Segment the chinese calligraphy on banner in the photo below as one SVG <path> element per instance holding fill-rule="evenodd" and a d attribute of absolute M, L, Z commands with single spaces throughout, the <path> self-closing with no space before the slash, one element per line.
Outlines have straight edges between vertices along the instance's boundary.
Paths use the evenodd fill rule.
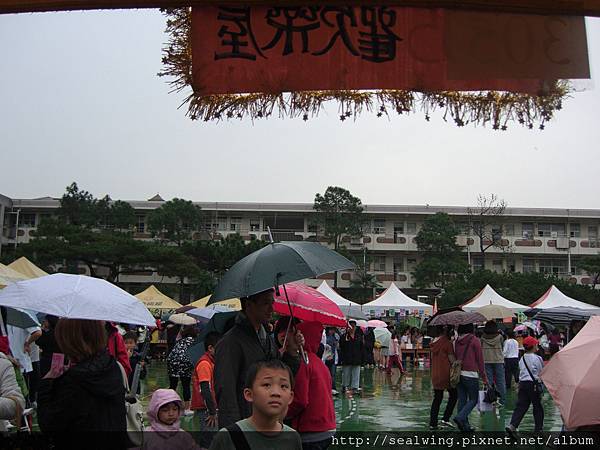
<path fill-rule="evenodd" d="M 560 79 L 589 78 L 589 68 L 584 21 L 581 17 L 519 15 L 381 6 L 311 6 L 299 7 L 235 6 L 219 7 L 203 6 L 192 9 L 192 68 L 194 91 L 200 95 L 249 93 L 276 93 L 297 91 L 383 89 L 434 91 L 468 91 L 491 90 L 536 93 L 544 82 Z"/>

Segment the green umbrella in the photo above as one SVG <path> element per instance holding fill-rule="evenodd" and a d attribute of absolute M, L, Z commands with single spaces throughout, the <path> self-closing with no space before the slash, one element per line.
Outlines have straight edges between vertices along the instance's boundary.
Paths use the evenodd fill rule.
<path fill-rule="evenodd" d="M 353 263 L 339 254 L 315 242 L 282 242 L 280 243 L 272 243 L 238 261 L 226 272 L 208 301 L 208 305 L 227 299 L 248 297 L 252 295 L 283 284 L 308 278 L 313 278 L 323 274 L 356 268 Z"/>

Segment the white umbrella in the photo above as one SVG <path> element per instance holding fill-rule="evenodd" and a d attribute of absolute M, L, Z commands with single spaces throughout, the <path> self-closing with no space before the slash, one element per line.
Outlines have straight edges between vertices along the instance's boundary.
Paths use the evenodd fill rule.
<path fill-rule="evenodd" d="M 104 280 L 80 275 L 60 274 L 54 274 L 38 278 L 19 282 L 9 285 L 0 292 L 0 306 L 27 309 L 64 318 L 112 321 L 147 326 L 155 326 L 155 320 L 146 307 L 135 297 L 118 287 Z"/>
<path fill-rule="evenodd" d="M 380 342 L 383 347 L 389 347 L 390 345 L 390 341 L 392 334 L 388 329 L 384 328 L 376 328 L 374 331 L 375 339 Z"/>
<path fill-rule="evenodd" d="M 195 318 L 203 322 L 209 321 L 215 314 L 225 312 L 229 312 L 232 310 L 229 307 L 217 304 L 214 304 L 207 307 L 201 308 L 196 308 L 186 311 L 186 314 Z"/>
<path fill-rule="evenodd" d="M 195 325 L 198 321 L 194 318 L 185 313 L 178 313 L 176 314 L 172 314 L 169 318 L 168 320 L 173 323 L 181 325 Z"/>

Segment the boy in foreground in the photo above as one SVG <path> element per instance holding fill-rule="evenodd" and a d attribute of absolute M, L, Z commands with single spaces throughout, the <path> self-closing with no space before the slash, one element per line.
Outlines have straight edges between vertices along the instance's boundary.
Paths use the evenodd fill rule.
<path fill-rule="evenodd" d="M 281 423 L 293 398 L 293 376 L 289 367 L 277 359 L 255 363 L 248 369 L 244 392 L 244 398 L 252 404 L 252 413 L 251 417 L 239 421 L 234 424 L 220 430 L 213 439 L 210 450 L 228 450 L 232 449 L 243 450 L 255 449 L 266 450 L 301 450 L 302 446 L 299 434 L 291 428 Z"/>

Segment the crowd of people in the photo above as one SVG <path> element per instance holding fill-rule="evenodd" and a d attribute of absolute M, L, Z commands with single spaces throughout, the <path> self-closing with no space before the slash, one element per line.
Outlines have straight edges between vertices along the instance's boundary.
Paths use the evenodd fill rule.
<path fill-rule="evenodd" d="M 341 365 L 341 392 L 348 396 L 360 394 L 361 367 L 374 368 L 390 373 L 396 369 L 403 375 L 408 364 L 418 366 L 413 348 L 429 347 L 433 396 L 429 425 L 433 431 L 441 426 L 473 432 L 468 417 L 479 401 L 480 384 L 497 394 L 496 407 L 503 407 L 514 380 L 518 386 L 518 400 L 506 432 L 515 433 L 532 404 L 536 432 L 543 429 L 544 412 L 541 404 L 540 375 L 544 362 L 564 344 L 564 335 L 555 330 L 550 333 L 514 332 L 510 329 L 500 329 L 495 321 L 488 321 L 480 331 L 473 324 L 428 328 L 426 335 L 416 328 L 400 329 L 390 325 L 388 342 L 379 341 L 372 328 L 362 329 L 351 319 L 346 328 L 325 327 L 318 322 L 302 322 L 285 316 L 273 323 L 273 292 L 269 290 L 241 300 L 242 308 L 230 329 L 202 335 L 204 353 L 196 363 L 191 360 L 188 351 L 197 341 L 198 328 L 194 326 L 169 327 L 173 336 L 166 356 L 169 387 L 154 391 L 146 412 L 148 425 L 141 447 L 148 449 L 169 448 L 204 449 L 259 448 L 263 439 L 287 449 L 326 449 L 337 429 L 333 398 L 337 394 L 336 369 Z M 42 327 L 20 328 L 2 325 L 0 356 L 0 419 L 21 419 L 27 406 L 35 409 L 40 431 L 57 444 L 66 444 L 80 433 L 112 431 L 88 445 L 106 448 L 106 439 L 110 439 L 110 448 L 128 448 L 132 445 L 127 422 L 127 389 L 135 389 L 139 395 L 139 379 L 145 378 L 149 361 L 144 347 L 152 330 L 90 320 L 62 319 L 46 315 Z M 181 430 L 180 417 L 192 415 L 199 431 L 192 437 Z M 445 391 L 448 397 L 442 418 L 438 419 Z M 176 392 L 180 383 L 183 398 Z"/>

